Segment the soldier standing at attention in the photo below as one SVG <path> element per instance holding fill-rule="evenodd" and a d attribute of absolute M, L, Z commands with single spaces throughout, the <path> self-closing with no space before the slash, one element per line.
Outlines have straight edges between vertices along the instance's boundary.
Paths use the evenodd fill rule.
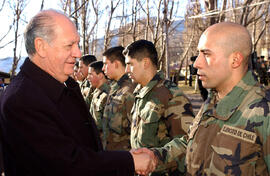
<path fill-rule="evenodd" d="M 188 138 L 175 140 L 161 148 L 153 149 L 156 156 L 161 162 L 166 162 L 180 154 L 186 152 L 187 175 L 216 175 L 221 176 L 225 175 L 244 176 L 269 176 L 270 166 L 270 100 L 270 89 L 267 90 L 256 81 L 248 65 L 252 48 L 252 41 L 249 33 L 246 28 L 238 24 L 226 22 L 222 22 L 209 27 L 202 35 L 198 45 L 199 54 L 193 66 L 198 69 L 198 74 L 203 86 L 211 89 L 210 95 L 201 108 L 198 114 L 195 118 L 189 132 Z M 145 149 L 140 149 L 141 151 L 152 153 Z"/>
<path fill-rule="evenodd" d="M 91 85 L 87 79 L 89 66 L 91 63 L 97 60 L 95 56 L 93 55 L 85 55 L 81 57 L 79 61 L 79 68 L 78 72 L 82 75 L 82 79 L 83 79 L 81 83 L 80 82 L 80 86 L 83 97 L 84 98 L 88 108 L 90 107 L 91 100 L 92 98 L 92 94 L 94 90 L 94 89 Z"/>
<path fill-rule="evenodd" d="M 103 54 L 103 64 L 104 62 L 103 70 L 106 75 L 110 79 L 114 81 L 111 85 L 110 92 L 107 101 L 104 112 L 104 120 L 103 131 L 104 137 L 103 141 L 107 150 L 126 150 L 130 149 L 130 128 L 131 118 L 130 113 L 132 106 L 134 102 L 134 97 L 133 93 L 135 86 L 128 77 L 125 73 L 125 58 L 122 52 L 125 49 L 121 46 L 117 46 L 106 50 Z"/>
<path fill-rule="evenodd" d="M 144 147 L 150 148 L 155 147 L 162 147 L 173 139 L 187 134 L 190 125 L 194 117 L 192 110 L 191 104 L 187 98 L 177 85 L 171 81 L 165 79 L 162 71 L 157 71 L 158 58 L 156 48 L 152 42 L 144 40 L 138 40 L 129 45 L 124 51 L 124 55 L 126 56 L 126 71 L 132 80 L 138 84 L 134 91 L 135 101 L 131 112 L 132 116 L 131 137 L 131 145 L 132 149 Z M 185 170 L 183 166 L 185 157 L 183 155 L 174 161 L 165 165 L 161 165 L 156 171 L 151 174 L 153 176 L 179 175 L 184 174 Z"/>
<path fill-rule="evenodd" d="M 102 72 L 103 62 L 101 61 L 97 61 L 92 63 L 91 63 L 89 68 L 88 75 L 87 79 L 89 80 L 93 88 L 95 88 L 94 93 L 93 91 L 93 96 L 90 107 L 90 113 L 94 119 L 96 123 L 98 129 L 102 139 L 102 130 L 103 114 L 107 98 L 108 92 L 109 94 L 110 87 L 107 80 L 105 75 L 103 71 Z"/>

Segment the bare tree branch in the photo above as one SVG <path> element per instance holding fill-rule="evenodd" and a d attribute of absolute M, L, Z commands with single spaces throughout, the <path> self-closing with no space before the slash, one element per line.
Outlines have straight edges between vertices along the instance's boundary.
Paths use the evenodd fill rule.
<path fill-rule="evenodd" d="M 1 3 L 0 13 L 4 7 L 5 3 L 6 0 L 3 0 L 2 5 Z"/>

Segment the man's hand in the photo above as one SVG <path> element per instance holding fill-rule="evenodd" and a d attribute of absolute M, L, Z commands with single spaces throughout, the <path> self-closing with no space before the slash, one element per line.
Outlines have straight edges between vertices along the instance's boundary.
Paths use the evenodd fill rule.
<path fill-rule="evenodd" d="M 154 171 L 156 167 L 158 162 L 153 152 L 150 150 L 146 148 L 139 148 L 141 149 L 131 150 L 130 151 L 133 157 L 135 165 L 135 171 L 140 175 L 148 175 L 149 173 Z"/>

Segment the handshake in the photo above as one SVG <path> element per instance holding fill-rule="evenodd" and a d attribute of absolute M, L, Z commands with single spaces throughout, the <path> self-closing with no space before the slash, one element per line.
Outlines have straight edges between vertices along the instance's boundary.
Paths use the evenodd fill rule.
<path fill-rule="evenodd" d="M 130 150 L 131 155 L 132 154 L 134 162 L 135 168 L 136 173 L 140 175 L 147 175 L 155 170 L 156 167 L 158 163 L 158 159 L 157 159 L 152 151 L 146 148 L 141 148 L 139 149 L 134 149 Z"/>

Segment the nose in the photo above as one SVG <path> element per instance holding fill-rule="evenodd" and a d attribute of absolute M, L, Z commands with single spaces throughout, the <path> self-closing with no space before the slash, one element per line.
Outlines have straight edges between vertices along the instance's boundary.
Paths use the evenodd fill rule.
<path fill-rule="evenodd" d="M 73 57 L 80 58 L 82 55 L 78 45 L 75 45 L 75 46 L 72 52 Z"/>
<path fill-rule="evenodd" d="M 203 59 L 201 55 L 202 54 L 199 54 L 196 59 L 193 65 L 193 67 L 197 68 L 197 69 L 201 68 L 202 60 Z"/>
<path fill-rule="evenodd" d="M 129 73 L 130 72 L 130 68 L 129 64 L 127 64 L 125 70 L 126 73 Z"/>

